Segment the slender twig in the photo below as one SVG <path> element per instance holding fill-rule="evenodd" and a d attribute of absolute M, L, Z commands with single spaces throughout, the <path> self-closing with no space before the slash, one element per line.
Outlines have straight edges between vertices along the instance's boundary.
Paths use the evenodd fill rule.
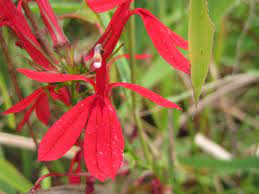
<path fill-rule="evenodd" d="M 5 58 L 8 67 L 8 71 L 9 73 L 17 95 L 20 101 L 21 99 L 22 101 L 23 97 L 20 87 L 19 89 L 19 84 L 18 84 L 16 75 L 15 70 L 15 65 L 14 65 L 9 53 L 6 42 L 5 41 L 3 35 L 1 27 L 0 30 L 0 42 L 2 49 L 4 58 Z M 29 129 L 30 136 L 31 136 L 34 143 L 34 145 L 38 151 L 38 144 L 37 138 L 32 127 L 30 122 L 28 120 L 26 123 Z M 49 163 L 45 162 L 44 163 L 48 169 L 49 170 L 51 170 Z"/>
<path fill-rule="evenodd" d="M 248 74 L 244 73 L 245 74 L 238 74 L 227 76 L 223 78 L 216 80 L 203 86 L 203 94 L 205 94 L 211 91 L 224 86 L 225 85 L 232 83 L 234 83 L 239 80 L 244 79 L 242 80 L 249 79 L 252 75 Z M 171 97 L 168 97 L 168 99 L 176 103 L 189 98 L 192 97 L 192 90 L 189 90 L 179 95 Z M 162 108 L 159 106 L 155 106 L 154 108 L 146 111 L 142 111 L 141 114 L 142 117 L 146 116 L 159 111 Z"/>
<path fill-rule="evenodd" d="M 195 144 L 199 147 L 205 152 L 213 156 L 218 159 L 227 160 L 231 160 L 233 156 L 232 155 L 229 151 L 226 150 L 222 147 L 214 142 L 203 135 L 199 133 L 197 135 L 196 133 L 194 140 Z"/>
<path fill-rule="evenodd" d="M 186 122 L 189 116 L 194 115 L 192 114 L 196 111 L 197 113 L 201 111 L 206 107 L 218 101 L 217 100 L 217 99 L 227 94 L 243 87 L 252 83 L 258 82 L 259 80 L 259 78 L 255 76 L 249 76 L 241 79 L 235 81 L 235 82 L 227 84 L 219 89 L 217 90 L 213 93 L 207 96 L 200 101 L 198 107 L 197 106 L 197 110 L 195 106 L 192 106 L 185 115 L 184 113 L 180 118 L 180 126 L 183 126 Z"/>
<path fill-rule="evenodd" d="M 168 110 L 168 129 L 169 147 L 168 152 L 171 165 L 172 164 L 174 164 L 176 160 L 175 144 L 173 128 L 172 117 L 172 110 Z"/>
<path fill-rule="evenodd" d="M 23 98 L 21 90 L 18 83 L 15 71 L 15 67 L 12 61 L 8 51 L 7 45 L 5 41 L 3 36 L 3 32 L 1 28 L 0 29 L 0 44 L 3 54 L 3 56 L 5 60 L 7 65 L 8 73 L 10 74 L 11 80 L 13 84 L 15 91 L 20 101 L 21 100 L 23 99 Z"/>
<path fill-rule="evenodd" d="M 238 119 L 246 123 L 255 128 L 258 128 L 259 124 L 259 121 L 251 117 L 250 117 L 236 106 L 237 105 L 233 105 L 228 99 L 225 99 L 222 103 L 219 108 L 224 112 L 229 115 Z"/>
<path fill-rule="evenodd" d="M 38 23 L 36 21 L 34 16 L 29 7 L 28 2 L 29 4 L 28 0 L 23 0 L 22 2 L 22 6 L 24 10 L 26 16 L 30 22 L 33 29 L 36 35 L 36 37 L 43 49 L 48 55 L 52 60 L 53 61 L 55 61 L 55 58 L 53 53 L 50 48 L 51 48 L 47 43 L 47 41 L 42 38 L 43 37 L 39 35 L 40 33 L 40 28 L 38 27 Z"/>
<path fill-rule="evenodd" d="M 15 72 L 15 67 L 8 51 L 7 45 L 5 41 L 3 36 L 2 29 L 0 29 L 0 41 L 3 52 L 3 55 L 6 61 L 8 67 L 8 71 L 9 73 L 13 84 L 17 95 L 20 101 L 21 100 L 23 99 L 23 96 L 18 84 L 17 79 Z M 28 122 L 27 121 L 27 125 L 29 129 L 30 133 L 31 136 L 35 144 L 36 148 L 38 148 L 38 143 L 36 139 L 36 137 L 32 128 L 31 124 Z"/>
<path fill-rule="evenodd" d="M 173 118 L 172 110 L 168 110 L 168 141 L 169 139 L 168 146 L 168 160 L 169 178 L 170 179 L 172 186 L 175 182 L 175 173 L 176 159 L 175 142 L 175 138 L 173 129 L 173 125 L 172 116 Z M 172 191 L 173 193 L 173 190 Z"/>
<path fill-rule="evenodd" d="M 8 146 L 13 147 L 14 147 L 27 150 L 36 151 L 36 146 L 33 139 L 32 138 L 24 137 L 19 135 L 15 135 L 2 132 L 0 132 L 0 145 Z M 72 159 L 77 151 L 78 149 L 79 148 L 75 146 L 67 152 L 64 156 L 64 158 Z M 41 141 L 37 140 L 37 144 L 38 143 Z"/>

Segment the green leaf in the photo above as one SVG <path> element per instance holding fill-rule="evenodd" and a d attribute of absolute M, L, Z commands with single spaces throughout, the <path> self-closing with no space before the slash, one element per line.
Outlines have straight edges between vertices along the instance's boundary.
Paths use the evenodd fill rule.
<path fill-rule="evenodd" d="M 0 182 L 0 193 L 3 194 L 16 194 L 16 190 L 9 185 L 8 185 L 5 183 L 1 181 Z"/>
<path fill-rule="evenodd" d="M 184 165 L 189 166 L 196 169 L 207 170 L 214 172 L 214 174 L 221 174 L 221 175 L 225 174 L 229 174 L 241 171 L 246 171 L 253 170 L 258 172 L 259 170 L 259 158 L 255 157 L 250 157 L 242 159 L 236 158 L 238 159 L 233 159 L 229 161 L 220 160 L 214 159 L 208 157 L 200 156 L 193 156 L 195 157 L 181 158 L 180 159 L 180 163 Z"/>
<path fill-rule="evenodd" d="M 214 30 L 214 26 L 210 19 L 208 14 L 207 1 L 205 0 L 190 0 L 189 21 L 189 30 L 188 34 L 189 38 L 189 51 L 191 63 L 191 75 L 194 95 L 196 106 L 202 90 L 202 87 L 205 81 L 208 71 L 211 54 L 213 42 Z"/>
<path fill-rule="evenodd" d="M 13 188 L 20 192 L 24 192 L 22 193 L 29 191 L 29 189 L 33 187 L 33 186 L 18 170 L 10 163 L 6 160 L 2 159 L 0 159 L 0 180 L 1 182 L 9 185 Z"/>

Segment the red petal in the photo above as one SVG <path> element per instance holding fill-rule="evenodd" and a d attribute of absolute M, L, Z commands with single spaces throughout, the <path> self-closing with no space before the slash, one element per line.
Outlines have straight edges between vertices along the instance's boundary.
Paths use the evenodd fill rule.
<path fill-rule="evenodd" d="M 50 117 L 50 109 L 48 101 L 48 98 L 46 94 L 40 96 L 36 103 L 36 114 L 40 121 L 46 125 L 48 125 L 48 124 Z"/>
<path fill-rule="evenodd" d="M 35 62 L 36 63 L 40 65 L 44 68 L 50 70 L 55 68 L 50 62 L 44 55 L 43 53 L 40 45 L 33 33 L 22 12 L 17 9 L 11 0 L 0 0 L 0 5 L 1 9 L 0 16 L 0 26 L 2 25 L 6 25 L 10 27 L 16 34 L 19 39 L 19 42 L 23 48 L 25 48 L 28 53 Z"/>
<path fill-rule="evenodd" d="M 130 2 L 128 0 L 127 2 L 123 4 L 118 7 L 109 24 L 104 33 L 93 47 L 89 52 L 84 58 L 85 61 L 89 60 L 94 54 L 94 49 L 97 44 L 101 44 L 103 47 L 103 52 L 102 56 L 104 62 L 111 55 L 120 37 L 125 25 L 128 20 L 130 16 L 129 11 Z"/>
<path fill-rule="evenodd" d="M 90 173 L 97 178 L 102 181 L 109 177 L 114 178 L 116 174 L 122 163 L 123 156 L 124 142 L 121 128 L 114 109 L 107 98 L 106 103 L 103 98 L 98 98 L 95 103 L 94 108 L 89 118 L 86 130 L 85 137 L 84 147 L 85 153 L 85 159 L 87 167 Z"/>
<path fill-rule="evenodd" d="M 76 105 L 69 111 L 67 112 L 49 129 L 39 145 L 38 160 L 42 161 L 46 161 L 55 160 L 63 156 L 76 142 L 81 132 L 85 125 L 89 110 L 89 105 L 92 101 L 93 97 L 91 96 L 81 101 Z"/>
<path fill-rule="evenodd" d="M 40 72 L 26 69 L 22 68 L 18 68 L 17 71 L 21 72 L 21 73 L 30 78 L 33 80 L 40 82 L 49 83 L 63 82 L 70 81 L 75 81 L 79 80 L 87 82 L 94 86 L 96 86 L 95 85 L 92 79 L 90 79 L 84 76 L 79 75 L 67 74 L 62 74 L 46 72 Z"/>
<path fill-rule="evenodd" d="M 51 97 L 55 100 L 59 100 L 61 101 L 68 106 L 72 105 L 71 104 L 71 102 L 69 92 L 67 88 L 66 87 L 62 87 L 64 88 L 61 88 L 56 91 L 55 88 L 49 88 L 50 93 Z"/>
<path fill-rule="evenodd" d="M 21 130 L 21 129 L 24 125 L 29 119 L 32 112 L 35 108 L 35 104 L 31 106 L 29 110 L 25 113 L 23 120 L 19 123 L 17 129 L 15 130 L 19 131 Z"/>
<path fill-rule="evenodd" d="M 103 122 L 107 127 L 102 130 L 98 130 L 97 135 L 98 135 L 97 148 L 98 153 L 97 154 L 98 163 L 101 170 L 107 175 L 113 179 L 116 175 L 118 170 L 121 166 L 123 160 L 124 142 L 122 131 L 119 121 L 117 117 L 116 112 L 112 105 L 111 104 L 109 99 L 106 99 L 105 105 L 103 108 L 102 114 Z M 99 154 L 102 153 L 104 154 Z"/>
<path fill-rule="evenodd" d="M 48 0 L 37 0 L 37 3 L 40 9 L 40 12 L 43 20 L 50 34 L 54 44 L 54 47 L 63 45 L 69 42 L 68 41 L 68 40 L 64 33 L 52 8 Z"/>
<path fill-rule="evenodd" d="M 4 112 L 2 113 L 5 114 L 16 113 L 21 111 L 25 109 L 27 107 L 34 101 L 36 101 L 39 97 L 44 91 L 43 88 L 39 88 L 30 95 L 25 98 L 10 108 Z"/>
<path fill-rule="evenodd" d="M 129 1 L 131 0 L 86 0 L 86 2 L 91 9 L 96 12 L 104 12 L 114 8 L 115 7 L 125 2 Z"/>
<path fill-rule="evenodd" d="M 139 9 L 135 9 L 132 13 L 137 14 L 141 16 L 144 23 L 146 29 L 154 45 L 158 51 L 161 56 L 170 64 L 177 69 L 186 73 L 189 73 L 190 66 L 190 62 L 186 59 L 176 47 L 177 46 L 187 50 L 188 48 L 188 42 L 186 41 L 168 28 L 163 24 L 153 15 L 148 11 L 144 9 L 138 8 Z"/>
<path fill-rule="evenodd" d="M 119 82 L 115 82 L 117 83 L 110 84 L 110 89 L 120 86 L 134 91 L 138 93 L 144 97 L 148 99 L 161 106 L 168 108 L 175 108 L 181 110 L 182 110 L 178 105 L 170 101 L 155 93 L 141 86 L 135 84 Z"/>
<path fill-rule="evenodd" d="M 93 108 L 90 114 L 87 124 L 84 140 L 84 157 L 88 171 L 92 174 L 91 175 L 95 177 L 101 181 L 103 181 L 107 178 L 105 174 L 101 171 L 98 165 L 97 158 L 97 136 L 98 124 L 96 127 L 96 123 L 100 123 L 100 119 L 101 119 L 99 116 L 101 109 L 100 111 L 100 107 L 93 104 Z"/>

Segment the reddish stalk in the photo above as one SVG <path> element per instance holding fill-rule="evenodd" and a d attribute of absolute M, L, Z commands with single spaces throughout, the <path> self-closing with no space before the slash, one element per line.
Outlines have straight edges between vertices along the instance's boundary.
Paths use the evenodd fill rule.
<path fill-rule="evenodd" d="M 90 174 L 86 172 L 84 173 L 64 173 L 66 174 L 60 173 L 55 172 L 53 173 L 46 174 L 40 177 L 36 182 L 34 186 L 30 191 L 31 194 L 35 194 L 41 187 L 41 185 L 40 185 L 43 180 L 49 177 L 56 177 L 71 176 L 86 176 L 84 177 L 90 176 Z"/>
<path fill-rule="evenodd" d="M 50 57 L 52 61 L 55 61 L 55 58 L 52 51 L 49 49 L 50 47 L 51 46 L 47 45 L 46 40 L 43 39 L 41 35 L 39 35 L 40 33 L 40 31 L 36 21 L 28 5 L 28 1 L 27 0 L 23 0 L 22 2 L 22 6 L 24 10 L 26 16 L 30 22 L 34 31 L 36 35 L 36 37 L 43 49 L 46 53 Z"/>
<path fill-rule="evenodd" d="M 13 63 L 12 62 L 10 55 L 9 56 L 7 45 L 4 39 L 2 30 L 0 27 L 0 43 L 3 54 L 3 56 L 7 64 L 8 71 L 10 75 L 12 83 L 13 83 L 14 87 L 15 90 L 19 100 L 22 100 L 23 98 L 21 90 L 18 85 L 17 79 L 15 71 L 15 67 Z"/>
<path fill-rule="evenodd" d="M 6 42 L 4 39 L 2 30 L 0 27 L 0 43 L 3 54 L 4 59 L 6 62 L 8 70 L 8 72 L 11 78 L 11 81 L 14 86 L 14 88 L 19 100 L 22 100 L 23 98 L 22 92 L 20 88 L 18 83 L 17 78 L 15 71 L 15 66 L 12 60 L 8 50 Z M 29 121 L 27 123 L 27 127 L 28 125 L 30 135 L 32 138 L 36 148 L 38 151 L 38 145 L 37 138 L 35 134 Z M 47 167 L 49 171 L 51 168 L 49 164 L 50 163 L 45 162 L 46 167 Z"/>

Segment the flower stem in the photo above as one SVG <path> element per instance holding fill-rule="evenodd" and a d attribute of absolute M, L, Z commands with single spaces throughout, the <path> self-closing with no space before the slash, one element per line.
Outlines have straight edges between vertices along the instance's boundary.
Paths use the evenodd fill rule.
<path fill-rule="evenodd" d="M 14 86 L 14 88 L 19 100 L 22 100 L 23 98 L 22 92 L 19 86 L 15 71 L 15 66 L 9 53 L 8 48 L 6 42 L 4 38 L 2 29 L 0 27 L 0 47 L 1 49 L 8 68 L 8 72 L 11 78 L 11 81 Z M 37 138 L 32 128 L 32 126 L 28 120 L 27 122 L 27 127 L 28 125 L 30 135 L 32 138 L 36 148 L 38 151 L 38 145 Z M 51 170 L 51 167 L 48 162 L 44 162 L 44 163 L 48 169 L 49 170 Z M 23 113 L 25 113 L 24 111 Z"/>
<path fill-rule="evenodd" d="M 15 67 L 12 61 L 8 51 L 7 45 L 5 41 L 3 36 L 3 32 L 1 28 L 0 29 L 0 44 L 3 55 L 7 64 L 8 72 L 10 75 L 12 83 L 14 87 L 16 93 L 19 99 L 20 100 L 24 99 L 23 98 L 21 90 L 19 87 L 15 71 Z"/>
<path fill-rule="evenodd" d="M 160 0 L 159 5 L 159 19 L 162 20 L 165 18 L 166 14 L 166 0 Z"/>
<path fill-rule="evenodd" d="M 136 105 L 137 104 L 137 100 L 136 96 L 134 92 L 132 92 L 132 104 L 133 114 L 134 120 L 137 126 L 138 131 L 140 138 L 141 143 L 143 150 L 145 159 L 147 160 L 148 164 L 152 165 L 152 158 L 150 154 L 148 149 L 148 145 L 146 144 L 143 126 L 141 120 L 139 113 L 138 115 L 139 112 Z M 135 20 L 133 19 L 131 19 L 128 28 L 128 35 L 129 39 L 128 46 L 130 58 L 129 60 L 131 71 L 131 79 L 132 83 L 135 83 L 136 81 L 136 64 L 135 53 L 136 48 L 135 33 Z M 132 8 L 134 8 L 134 2 L 132 2 Z"/>
<path fill-rule="evenodd" d="M 42 47 L 45 53 L 49 56 L 52 61 L 55 61 L 55 57 L 51 50 L 49 45 L 48 45 L 46 40 L 44 40 L 40 34 L 39 26 L 38 25 L 37 21 L 36 21 L 34 16 L 30 9 L 29 5 L 27 4 L 30 3 L 26 0 L 23 0 L 22 2 L 22 6 L 25 14 L 28 19 L 29 20 L 31 25 L 33 29 L 37 39 Z"/>

